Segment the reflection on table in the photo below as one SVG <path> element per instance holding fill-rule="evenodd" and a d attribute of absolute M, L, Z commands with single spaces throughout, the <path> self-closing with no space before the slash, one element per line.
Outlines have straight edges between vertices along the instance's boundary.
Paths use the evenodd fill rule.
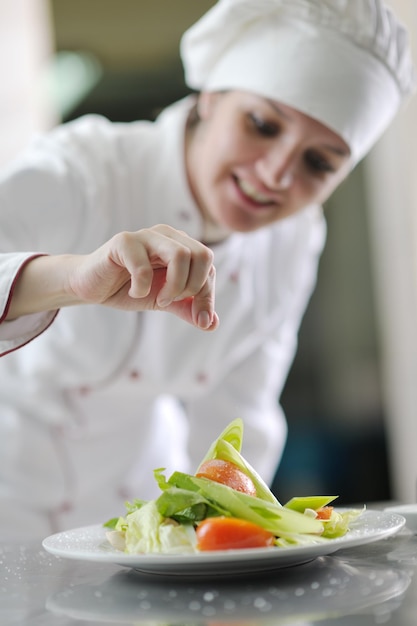
<path fill-rule="evenodd" d="M 85 623 L 181 626 L 263 626 L 289 624 L 300 626 L 323 623 L 356 626 L 387 624 L 398 626 L 414 626 L 417 612 L 416 578 L 412 576 L 417 568 L 417 537 L 406 530 L 395 537 L 316 559 L 306 564 L 279 570 L 247 579 L 224 581 L 179 580 L 174 576 L 164 578 L 156 575 L 144 575 L 132 570 L 113 565 L 73 561 L 51 556 L 38 547 L 11 546 L 0 548 L 0 624 L 6 626 L 13 624 L 55 626 Z"/>

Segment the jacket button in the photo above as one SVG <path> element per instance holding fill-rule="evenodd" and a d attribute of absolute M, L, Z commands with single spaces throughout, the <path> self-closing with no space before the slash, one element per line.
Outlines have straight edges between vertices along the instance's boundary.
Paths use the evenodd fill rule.
<path fill-rule="evenodd" d="M 141 375 L 140 371 L 136 370 L 132 370 L 129 375 L 130 379 L 133 380 L 138 380 L 141 376 Z"/>
<path fill-rule="evenodd" d="M 204 384 L 208 381 L 208 377 L 206 373 L 204 372 L 198 372 L 196 376 L 197 383 Z"/>
<path fill-rule="evenodd" d="M 188 211 L 184 210 L 180 210 L 178 213 L 179 218 L 183 221 L 189 222 L 191 218 L 190 214 Z"/>
<path fill-rule="evenodd" d="M 229 278 L 231 282 L 237 283 L 239 278 L 239 273 L 237 270 L 230 273 Z"/>
<path fill-rule="evenodd" d="M 63 514 L 71 512 L 73 508 L 73 504 L 69 501 L 64 501 L 60 506 L 58 512 L 59 514 Z"/>
<path fill-rule="evenodd" d="M 128 500 L 131 496 L 129 492 L 125 487 L 122 486 L 118 488 L 117 493 L 118 497 L 122 499 L 123 500 Z"/>

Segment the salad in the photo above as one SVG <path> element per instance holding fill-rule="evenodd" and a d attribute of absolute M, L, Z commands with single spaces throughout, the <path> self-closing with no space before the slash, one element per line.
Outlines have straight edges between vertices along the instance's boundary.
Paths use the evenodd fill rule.
<path fill-rule="evenodd" d="M 268 547 L 275 548 L 330 541 L 346 534 L 352 521 L 360 515 L 363 509 L 353 509 L 339 512 L 330 504 L 339 496 L 319 496 L 297 497 L 282 505 L 259 475 L 241 455 L 243 436 L 243 421 L 235 418 L 212 444 L 194 475 L 175 471 L 167 480 L 161 467 L 153 472 L 161 492 L 157 499 L 148 501 L 138 499 L 126 503 L 126 513 L 105 523 L 107 539 L 114 548 L 130 554 L 149 553 L 197 553 L 207 551 Z"/>

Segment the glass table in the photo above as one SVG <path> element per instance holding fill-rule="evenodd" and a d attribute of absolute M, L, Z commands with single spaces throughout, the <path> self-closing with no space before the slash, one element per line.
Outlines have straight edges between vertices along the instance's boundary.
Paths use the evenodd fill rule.
<path fill-rule="evenodd" d="M 359 547 L 342 550 L 331 556 L 322 556 L 303 564 L 245 578 L 231 577 L 225 580 L 178 579 L 175 575 L 164 578 L 141 574 L 135 570 L 108 563 L 98 563 L 66 559 L 49 554 L 40 544 L 24 545 L 0 545 L 0 625 L 7 626 L 15 624 L 33 626 L 97 624 L 163 626 L 272 626 L 287 625 L 306 626 L 312 624 L 359 626 L 378 625 L 415 626 L 417 619 L 417 536 L 404 528 L 395 536 Z"/>

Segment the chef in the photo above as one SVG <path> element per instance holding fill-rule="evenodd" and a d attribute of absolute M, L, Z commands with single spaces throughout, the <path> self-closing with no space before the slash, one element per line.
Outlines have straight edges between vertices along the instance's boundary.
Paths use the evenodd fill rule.
<path fill-rule="evenodd" d="M 286 422 L 278 400 L 296 350 L 298 328 L 315 284 L 318 262 L 325 242 L 326 226 L 321 206 L 383 132 L 413 88 L 413 78 L 406 32 L 380 0 L 221 0 L 182 36 L 181 46 L 186 82 L 196 92 L 164 110 L 155 122 L 112 123 L 94 114 L 60 126 L 38 139 L 0 175 L 0 387 L 0 537 L 5 538 L 38 538 L 62 529 L 100 522 L 123 512 L 125 499 L 153 497 L 157 492 L 152 469 L 194 471 L 212 440 L 236 416 L 245 421 L 245 456 L 268 483 L 272 481 L 285 442 Z"/>

